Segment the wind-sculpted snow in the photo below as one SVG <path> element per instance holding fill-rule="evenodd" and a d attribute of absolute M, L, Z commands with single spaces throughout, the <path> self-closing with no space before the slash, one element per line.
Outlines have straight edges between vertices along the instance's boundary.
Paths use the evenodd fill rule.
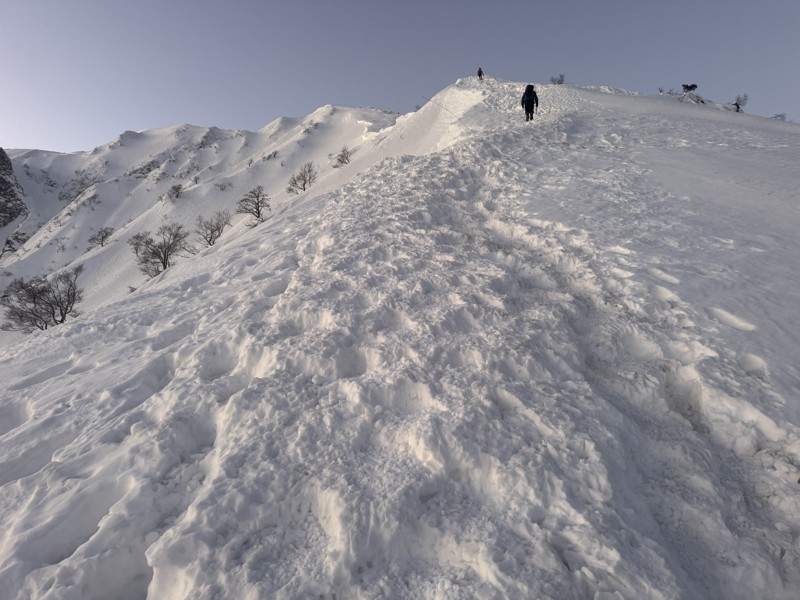
<path fill-rule="evenodd" d="M 706 159 L 708 183 L 697 196 L 672 174 L 722 138 L 715 126 L 740 127 L 753 145 L 771 143 L 769 160 L 798 157 L 797 130 L 714 111 L 708 123 L 698 107 L 559 86 L 540 86 L 541 112 L 527 125 L 518 106 L 522 84 L 464 79 L 392 126 L 371 132 L 352 165 L 327 175 L 315 191 L 279 205 L 271 220 L 172 268 L 134 293 L 42 334 L 16 339 L 0 356 L 5 391 L 0 410 L 0 587 L 18 599 L 349 598 L 795 598 L 800 587 L 797 399 L 795 285 L 779 278 L 797 267 L 797 242 L 780 247 L 798 216 L 781 208 L 791 192 L 786 173 L 763 191 L 781 222 L 771 229 L 755 218 L 738 225 L 719 213 L 713 178 L 731 171 L 718 156 Z M 754 214 L 743 183 L 720 181 L 740 214 Z M 732 283 L 735 267 L 745 276 L 740 288 L 718 289 L 719 277 Z M 295 125 L 283 121 L 267 129 L 278 138 Z M 781 257 L 777 264 L 759 262 L 763 253 Z M 752 175 L 768 168 L 756 155 Z"/>

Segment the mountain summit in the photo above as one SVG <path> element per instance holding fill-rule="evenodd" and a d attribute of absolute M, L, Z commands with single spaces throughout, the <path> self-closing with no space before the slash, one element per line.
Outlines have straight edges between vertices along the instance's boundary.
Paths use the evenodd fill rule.
<path fill-rule="evenodd" d="M 8 151 L 30 211 L 3 229 L 30 234 L 24 246 L 2 260 L 3 282 L 84 264 L 82 316 L 30 336 L 2 331 L 0 426 L 0 587 L 13 599 L 354 598 L 660 598 L 791 599 L 800 591 L 799 285 L 800 217 L 796 206 L 800 137 L 797 125 L 606 88 L 536 85 L 541 111 L 527 124 L 519 102 L 525 83 L 461 79 L 410 115 L 326 105 L 303 119 L 280 119 L 256 133 L 187 126 L 125 134 L 110 144 L 82 154 Z M 254 228 L 239 214 L 216 245 L 188 255 L 152 280 L 139 271 L 128 239 L 170 221 L 191 229 L 197 217 L 228 209 L 258 184 L 271 196 L 269 219 Z M 286 192 L 288 178 L 309 161 L 318 167 L 318 181 L 298 195 Z M 87 238 L 104 226 L 115 230 L 108 243 L 87 251 Z M 343 145 L 352 152 L 349 164 L 335 163 Z"/>

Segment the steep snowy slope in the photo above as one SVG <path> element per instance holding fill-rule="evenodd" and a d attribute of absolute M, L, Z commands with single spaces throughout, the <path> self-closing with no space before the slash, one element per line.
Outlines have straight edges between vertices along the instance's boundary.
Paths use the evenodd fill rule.
<path fill-rule="evenodd" d="M 418 112 L 372 128 L 348 168 L 328 171 L 320 185 L 298 199 L 279 198 L 274 218 L 252 230 L 231 230 L 224 243 L 179 264 L 127 296 L 92 306 L 81 318 L 39 334 L 4 338 L 0 374 L 6 385 L 0 410 L 0 588 L 21 599 L 180 598 L 796 598 L 800 587 L 798 464 L 797 283 L 786 275 L 798 272 L 800 216 L 794 204 L 800 148 L 798 127 L 674 102 L 558 86 L 541 87 L 542 111 L 531 125 L 519 118 L 520 83 L 459 80 Z M 339 123 L 316 159 L 352 139 Z M 240 194 L 257 183 L 244 162 L 235 183 Z M 280 121 L 260 133 L 278 137 L 297 124 Z M 289 171 L 308 159 L 298 151 Z"/>
<path fill-rule="evenodd" d="M 146 281 L 126 240 L 137 233 L 156 230 L 165 222 L 178 222 L 191 232 L 198 216 L 209 217 L 219 210 L 235 211 L 237 201 L 248 191 L 261 184 L 271 197 L 274 211 L 292 202 L 285 190 L 290 177 L 304 162 L 313 161 L 319 170 L 321 183 L 336 173 L 331 156 L 347 145 L 357 158 L 363 145 L 374 137 L 374 131 L 392 124 L 397 116 L 381 110 L 326 106 L 302 119 L 281 118 L 258 132 L 232 131 L 187 125 L 143 132 L 126 132 L 113 142 L 85 153 L 63 154 L 39 151 L 10 151 L 13 166 L 24 189 L 30 215 L 15 227 L 31 239 L 14 255 L 2 258 L 0 284 L 4 288 L 12 277 L 38 275 L 72 264 L 86 264 L 89 276 L 82 281 L 86 299 L 84 309 L 100 306 L 127 293 L 129 288 Z M 116 230 L 108 245 L 89 251 L 88 238 L 104 226 Z M 234 222 L 239 233 L 246 228 L 244 216 L 237 216 Z M 170 192 L 179 185 L 180 196 Z"/>

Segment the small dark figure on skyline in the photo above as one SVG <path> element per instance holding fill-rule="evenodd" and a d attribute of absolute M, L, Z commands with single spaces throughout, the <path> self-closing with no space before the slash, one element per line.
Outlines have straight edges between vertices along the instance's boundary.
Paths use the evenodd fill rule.
<path fill-rule="evenodd" d="M 533 120 L 534 113 L 538 108 L 538 97 L 532 84 L 528 84 L 522 97 L 521 104 L 525 111 L 526 117 L 526 122 Z"/>
<path fill-rule="evenodd" d="M 478 78 L 479 80 L 483 80 L 484 78 L 484 73 L 481 67 L 479 67 L 477 73 Z"/>

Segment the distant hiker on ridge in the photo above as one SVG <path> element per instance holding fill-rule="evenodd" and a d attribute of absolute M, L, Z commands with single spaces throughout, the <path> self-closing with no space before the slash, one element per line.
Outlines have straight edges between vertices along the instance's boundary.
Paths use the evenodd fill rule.
<path fill-rule="evenodd" d="M 479 80 L 483 80 L 484 78 L 484 74 L 481 67 L 479 67 L 477 73 L 477 75 Z"/>
<path fill-rule="evenodd" d="M 538 97 L 532 84 L 528 84 L 522 97 L 521 103 L 526 115 L 526 122 L 532 120 L 534 115 L 535 109 L 538 109 Z"/>

